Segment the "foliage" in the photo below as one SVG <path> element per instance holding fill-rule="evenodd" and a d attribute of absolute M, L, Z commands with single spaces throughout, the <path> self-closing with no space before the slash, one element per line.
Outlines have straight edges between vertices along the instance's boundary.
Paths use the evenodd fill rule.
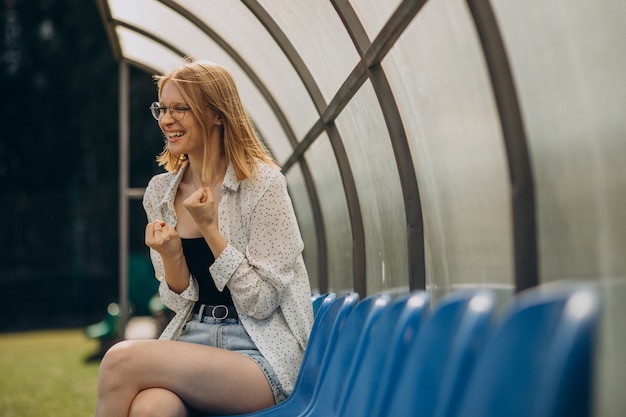
<path fill-rule="evenodd" d="M 30 313 L 39 315 L 39 310 L 73 316 L 88 316 L 91 321 L 117 295 L 118 247 L 118 88 L 118 65 L 114 58 L 95 1 L 73 0 L 6 0 L 0 7 L 0 96 L 2 100 L 0 119 L 4 131 L 0 139 L 0 201 L 3 211 L 0 222 L 0 282 L 5 288 L 0 297 L 0 331 Z M 157 94 L 150 74 L 132 68 L 131 75 L 131 186 L 142 187 L 158 169 L 153 161 L 162 146 L 159 130 L 146 111 L 149 103 Z M 132 203 L 139 206 L 132 209 L 131 249 L 145 254 L 142 232 L 145 221 L 139 201 Z"/>

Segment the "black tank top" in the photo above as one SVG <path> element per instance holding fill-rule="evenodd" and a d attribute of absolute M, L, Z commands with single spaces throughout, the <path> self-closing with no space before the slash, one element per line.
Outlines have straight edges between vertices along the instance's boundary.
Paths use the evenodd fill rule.
<path fill-rule="evenodd" d="M 196 304 L 221 305 L 233 306 L 233 301 L 229 290 L 226 286 L 222 292 L 217 289 L 213 279 L 209 271 L 209 267 L 214 263 L 215 259 L 209 247 L 204 238 L 190 238 L 192 239 L 181 238 L 183 251 L 189 271 L 195 278 L 199 286 L 199 298 Z"/>

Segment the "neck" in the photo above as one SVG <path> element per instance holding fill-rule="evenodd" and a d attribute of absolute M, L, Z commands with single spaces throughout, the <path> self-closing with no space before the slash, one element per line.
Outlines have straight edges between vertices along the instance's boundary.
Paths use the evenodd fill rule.
<path fill-rule="evenodd" d="M 203 178 L 203 160 L 202 156 L 194 158 L 192 155 L 188 155 L 189 161 L 188 169 L 190 178 L 195 187 L 197 188 L 201 186 L 208 187 L 213 187 L 223 179 L 227 168 L 227 163 L 225 157 L 221 153 L 210 159 L 207 164 L 208 172 L 208 178 Z"/>

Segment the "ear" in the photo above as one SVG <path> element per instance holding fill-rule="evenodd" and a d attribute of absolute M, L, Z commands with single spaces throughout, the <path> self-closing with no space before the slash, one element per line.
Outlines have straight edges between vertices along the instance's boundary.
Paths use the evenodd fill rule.
<path fill-rule="evenodd" d="M 223 123 L 223 119 L 221 115 L 217 114 L 215 118 L 215 124 L 218 125 L 222 125 Z"/>

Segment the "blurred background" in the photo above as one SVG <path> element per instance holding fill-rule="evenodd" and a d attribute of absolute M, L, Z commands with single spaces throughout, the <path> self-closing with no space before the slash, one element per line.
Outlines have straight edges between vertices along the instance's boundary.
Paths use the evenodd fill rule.
<path fill-rule="evenodd" d="M 92 415 L 95 406 L 98 359 L 114 335 L 106 334 L 106 342 L 85 335 L 86 327 L 106 318 L 108 304 L 119 301 L 119 218 L 118 64 L 115 60 L 95 1 L 73 0 L 3 0 L 0 4 L 0 121 L 4 131 L 0 138 L 0 318 L 0 417 L 49 416 L 68 417 Z M 154 157 L 162 148 L 161 132 L 148 112 L 149 103 L 156 99 L 156 89 L 149 73 L 130 68 L 131 157 L 130 186 L 143 187 L 158 169 Z M 129 201 L 129 245 L 130 299 L 137 314 L 149 314 L 148 301 L 157 288 L 142 237 L 146 219 L 139 199 Z"/>
<path fill-rule="evenodd" d="M 102 317 L 109 302 L 118 300 L 118 69 L 95 1 L 73 0 L 3 0 L 0 4 L 0 90 L 1 104 L 0 121 L 4 131 L 0 138 L 0 194 L 2 213 L 0 225 L 0 331 L 84 325 Z M 150 177 L 159 170 L 153 159 L 162 148 L 161 132 L 147 111 L 149 103 L 156 99 L 156 89 L 149 73 L 130 68 L 131 154 L 130 186 L 144 187 Z M 132 286 L 144 288 L 138 292 L 131 290 L 140 313 L 148 307 L 145 300 L 157 287 L 150 270 L 146 271 L 147 251 L 143 243 L 145 217 L 140 200 L 130 202 L 130 264 L 135 270 Z"/>
<path fill-rule="evenodd" d="M 0 121 L 4 130 L 0 140 L 0 411 L 0 417 L 38 415 L 71 417 L 69 409 L 88 415 L 95 401 L 96 362 L 83 361 L 103 346 L 83 333 L 104 317 L 110 303 L 119 301 L 120 269 L 129 273 L 129 297 L 135 317 L 151 313 L 148 302 L 157 289 L 143 238 L 145 216 L 139 199 L 129 199 L 128 262 L 120 261 L 119 96 L 128 69 L 130 160 L 129 189 L 141 189 L 159 169 L 154 161 L 164 142 L 147 106 L 157 98 L 152 72 L 165 72 L 184 55 L 218 61 L 233 72 L 248 111 L 285 174 L 305 243 L 304 256 L 314 292 L 403 293 L 426 289 L 434 301 L 460 289 L 492 287 L 513 293 L 535 287 L 582 282 L 594 285 L 601 292 L 604 310 L 598 338 L 594 388 L 596 416 L 626 416 L 623 387 L 626 383 L 626 209 L 626 118 L 626 51 L 626 1 L 617 0 L 187 0 L 0 0 Z"/>

